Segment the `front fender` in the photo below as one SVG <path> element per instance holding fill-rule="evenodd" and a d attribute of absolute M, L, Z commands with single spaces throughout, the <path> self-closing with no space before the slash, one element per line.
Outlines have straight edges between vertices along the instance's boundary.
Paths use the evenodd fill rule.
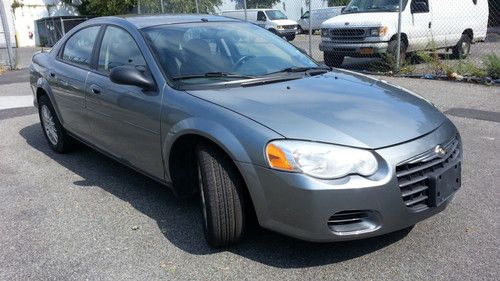
<path fill-rule="evenodd" d="M 224 150 L 229 157 L 235 161 L 251 163 L 252 159 L 242 143 L 228 128 L 217 122 L 197 117 L 190 117 L 175 124 L 167 134 L 162 148 L 166 167 L 165 171 L 167 182 L 171 182 L 170 168 L 170 164 L 169 162 L 171 149 L 176 140 L 177 140 L 183 136 L 193 134 L 210 140 Z"/>

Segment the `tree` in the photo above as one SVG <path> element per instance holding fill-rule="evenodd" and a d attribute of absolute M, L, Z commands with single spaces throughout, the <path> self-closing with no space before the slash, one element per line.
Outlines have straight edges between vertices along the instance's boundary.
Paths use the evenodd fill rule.
<path fill-rule="evenodd" d="M 351 0 L 328 0 L 328 6 L 346 6 L 350 1 Z"/>
<path fill-rule="evenodd" d="M 163 11 L 161 6 L 162 0 L 81 0 L 82 4 L 78 7 L 79 11 L 82 15 L 87 15 L 104 16 L 126 14 L 134 11 L 139 12 L 139 6 L 141 14 L 158 14 L 163 12 L 166 13 L 196 13 L 196 4 L 195 0 L 163 0 Z M 198 0 L 199 12 L 202 13 L 214 13 L 216 7 L 222 4 L 222 0 Z"/>
<path fill-rule="evenodd" d="M 80 5 L 78 7 L 80 14 L 85 15 L 104 16 L 124 14 L 131 10 L 136 1 L 132 0 L 82 0 Z"/>

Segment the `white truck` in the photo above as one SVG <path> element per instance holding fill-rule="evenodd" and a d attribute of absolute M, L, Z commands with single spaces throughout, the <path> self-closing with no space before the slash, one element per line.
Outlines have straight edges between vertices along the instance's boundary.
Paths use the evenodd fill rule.
<path fill-rule="evenodd" d="M 289 41 L 294 40 L 296 35 L 298 32 L 297 26 L 297 22 L 289 19 L 287 17 L 284 13 L 279 10 L 271 9 L 247 9 L 246 20 L 264 28 Z M 245 20 L 245 10 L 232 10 L 230 11 L 222 11 L 221 15 L 238 19 Z"/>
<path fill-rule="evenodd" d="M 488 0 L 455 0 L 451 1 L 435 0 L 403 0 L 401 28 L 401 57 L 403 61 L 406 53 L 420 50 L 435 49 L 451 49 L 453 58 L 466 58 L 470 51 L 471 44 L 485 39 L 486 35 L 488 18 Z M 399 0 L 351 0 L 341 15 L 323 22 L 321 29 L 321 42 L 318 48 L 324 52 L 324 62 L 330 66 L 340 66 L 346 56 L 356 57 L 379 56 L 386 53 L 394 57 L 397 51 L 397 39 Z"/>
<path fill-rule="evenodd" d="M 313 33 L 321 28 L 321 24 L 325 21 L 333 17 L 340 15 L 342 10 L 346 6 L 336 6 L 334 7 L 330 7 L 310 10 L 312 12 L 306 11 L 297 22 L 298 26 L 299 33 L 307 33 L 309 29 L 309 22 L 311 18 L 311 29 Z"/>

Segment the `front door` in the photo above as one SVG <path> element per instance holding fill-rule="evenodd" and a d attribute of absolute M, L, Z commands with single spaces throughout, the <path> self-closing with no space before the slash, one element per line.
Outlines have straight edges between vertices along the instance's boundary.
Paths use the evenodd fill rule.
<path fill-rule="evenodd" d="M 158 178 L 164 177 L 160 143 L 160 126 L 161 90 L 147 91 L 135 86 L 114 84 L 109 78 L 109 73 L 113 67 L 127 65 L 132 66 L 148 75 L 148 69 L 142 53 L 131 35 L 123 29 L 113 26 L 107 26 L 103 36 L 98 55 L 97 71 L 90 72 L 86 85 L 88 116 L 94 144 L 104 150 L 123 161 Z"/>
<path fill-rule="evenodd" d="M 402 32 L 406 32 L 408 36 L 409 46 L 408 51 L 427 49 L 431 49 L 436 47 L 436 43 L 432 37 L 431 31 L 432 23 L 432 16 L 430 11 L 429 0 L 411 0 L 411 3 L 404 10 L 408 12 L 403 13 L 403 18 L 405 30 Z"/>

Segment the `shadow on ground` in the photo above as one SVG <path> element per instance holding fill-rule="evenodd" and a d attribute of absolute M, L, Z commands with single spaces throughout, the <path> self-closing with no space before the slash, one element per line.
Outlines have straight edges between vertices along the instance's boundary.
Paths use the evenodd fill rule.
<path fill-rule="evenodd" d="M 201 219 L 200 211 L 196 199 L 181 201 L 177 200 L 167 188 L 87 147 L 83 146 L 76 151 L 63 155 L 53 152 L 46 142 L 39 124 L 35 123 L 20 130 L 20 134 L 30 146 L 46 155 L 64 167 L 77 174 L 84 179 L 72 184 L 82 188 L 93 186 L 100 188 L 128 203 L 140 212 L 155 220 L 166 239 L 174 245 L 190 254 L 199 255 L 205 255 L 220 252 L 207 246 L 202 234 Z M 362 256 L 371 253 L 394 243 L 405 237 L 410 230 L 408 229 L 379 237 L 358 241 L 322 244 L 305 242 L 290 238 L 253 226 L 247 233 L 242 242 L 226 250 L 241 256 L 270 266 L 282 268 L 299 268 L 316 266 L 340 262 Z"/>

